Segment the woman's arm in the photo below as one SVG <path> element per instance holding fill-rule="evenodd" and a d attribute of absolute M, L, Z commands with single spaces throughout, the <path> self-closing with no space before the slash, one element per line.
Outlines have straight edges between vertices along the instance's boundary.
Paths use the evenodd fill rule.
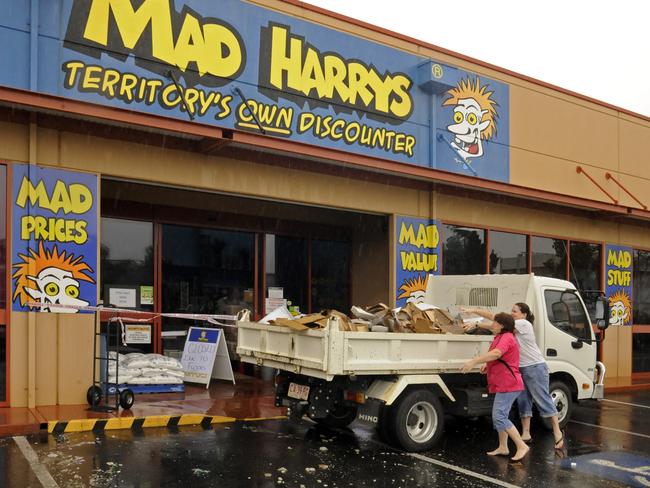
<path fill-rule="evenodd" d="M 494 318 L 495 314 L 487 310 L 479 308 L 472 308 L 460 307 L 461 312 L 473 313 L 490 320 L 494 320 Z"/>
<path fill-rule="evenodd" d="M 463 365 L 461 369 L 462 373 L 467 373 L 477 365 L 483 363 L 494 361 L 498 359 L 502 356 L 503 352 L 496 347 L 487 353 L 476 357 L 470 360 Z"/>

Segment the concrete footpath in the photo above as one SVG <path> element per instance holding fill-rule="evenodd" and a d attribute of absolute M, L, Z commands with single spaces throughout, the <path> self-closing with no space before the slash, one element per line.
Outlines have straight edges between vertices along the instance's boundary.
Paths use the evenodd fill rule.
<path fill-rule="evenodd" d="M 236 384 L 218 380 L 212 382 L 209 389 L 200 386 L 186 385 L 185 393 L 157 394 L 136 395 L 135 403 L 130 410 L 121 410 L 107 413 L 88 411 L 88 404 L 49 406 L 40 406 L 32 409 L 26 408 L 0 408 L 0 436 L 32 434 L 45 431 L 56 434 L 67 432 L 96 431 L 122 429 L 139 429 L 149 427 L 176 427 L 188 425 L 200 425 L 206 427 L 217 423 L 232 422 L 236 420 L 250 420 L 284 418 L 285 409 L 274 407 L 274 387 L 272 381 L 265 381 L 241 374 L 235 374 Z"/>

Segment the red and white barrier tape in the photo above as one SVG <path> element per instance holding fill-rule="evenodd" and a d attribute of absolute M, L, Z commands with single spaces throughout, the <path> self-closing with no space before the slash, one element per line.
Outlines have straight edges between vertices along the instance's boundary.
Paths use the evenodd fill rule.
<path fill-rule="evenodd" d="M 39 308 L 52 307 L 82 311 L 102 312 L 116 314 L 115 318 L 110 316 L 109 321 L 120 320 L 126 320 L 129 322 L 149 322 L 159 317 L 183 319 L 188 320 L 205 321 L 212 324 L 224 327 L 236 327 L 237 320 L 244 320 L 246 315 L 247 310 L 243 310 L 237 315 L 201 314 L 173 313 L 159 313 L 117 308 L 98 306 L 82 306 L 63 304 L 58 304 L 35 302 L 28 302 L 26 305 L 33 308 Z M 133 315 L 146 315 L 148 318 L 134 318 Z M 130 316 L 125 318 L 116 316 L 119 314 L 127 314 Z M 223 321 L 234 322 L 235 324 L 228 324 Z"/>

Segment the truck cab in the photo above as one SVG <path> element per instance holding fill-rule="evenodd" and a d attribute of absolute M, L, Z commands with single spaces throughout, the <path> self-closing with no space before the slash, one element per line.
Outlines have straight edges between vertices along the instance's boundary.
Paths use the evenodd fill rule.
<path fill-rule="evenodd" d="M 528 304 L 535 317 L 533 325 L 538 345 L 547 362 L 550 373 L 550 391 L 557 408 L 561 427 L 568 422 L 574 402 L 587 399 L 602 399 L 605 368 L 597 359 L 597 342 L 590 317 L 581 295 L 572 283 L 564 280 L 527 274 L 523 275 L 497 275 L 429 276 L 425 302 L 452 309 L 463 306 L 485 308 L 495 313 L 503 311 L 509 312 L 513 304 L 523 302 Z M 603 305 L 595 307 L 603 317 L 595 317 L 600 328 L 606 328 L 607 307 Z"/>

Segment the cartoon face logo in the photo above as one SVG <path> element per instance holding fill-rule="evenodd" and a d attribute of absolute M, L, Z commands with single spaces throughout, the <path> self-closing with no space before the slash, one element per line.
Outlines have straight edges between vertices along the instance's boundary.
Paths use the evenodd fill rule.
<path fill-rule="evenodd" d="M 83 257 L 66 256 L 65 252 L 59 253 L 56 246 L 50 251 L 44 249 L 43 243 L 39 242 L 38 253 L 30 248 L 28 255 L 18 255 L 24 261 L 14 265 L 15 272 L 12 277 L 15 281 L 13 301 L 19 300 L 22 307 L 31 302 L 39 302 L 48 305 L 40 308 L 41 311 L 56 313 L 75 313 L 79 310 L 69 308 L 57 307 L 57 305 L 88 306 L 89 302 L 80 298 L 80 280 L 95 283 L 92 277 L 84 273 L 88 272 L 92 273 L 92 269 L 85 263 L 81 262 Z M 28 274 L 31 267 L 34 271 L 34 275 Z"/>
<path fill-rule="evenodd" d="M 628 323 L 631 316 L 631 302 L 628 295 L 624 291 L 620 290 L 609 298 L 610 308 L 610 318 L 609 325 L 625 325 Z"/>
<path fill-rule="evenodd" d="M 469 79 L 460 81 L 458 85 L 447 92 L 450 97 L 443 102 L 443 106 L 453 106 L 453 124 L 447 125 L 447 130 L 453 134 L 454 138 L 451 145 L 462 158 L 466 160 L 480 157 L 484 154 L 483 141 L 492 138 L 496 133 L 496 120 L 498 116 L 496 109 L 497 103 L 491 97 L 494 92 L 487 92 L 487 85 L 481 86 L 478 76 L 474 83 Z"/>
<path fill-rule="evenodd" d="M 406 298 L 406 302 L 420 303 L 424 303 L 428 278 L 426 274 L 422 275 L 419 275 L 415 278 L 410 280 L 405 278 L 403 285 L 398 290 L 402 292 L 398 297 L 398 300 Z"/>

